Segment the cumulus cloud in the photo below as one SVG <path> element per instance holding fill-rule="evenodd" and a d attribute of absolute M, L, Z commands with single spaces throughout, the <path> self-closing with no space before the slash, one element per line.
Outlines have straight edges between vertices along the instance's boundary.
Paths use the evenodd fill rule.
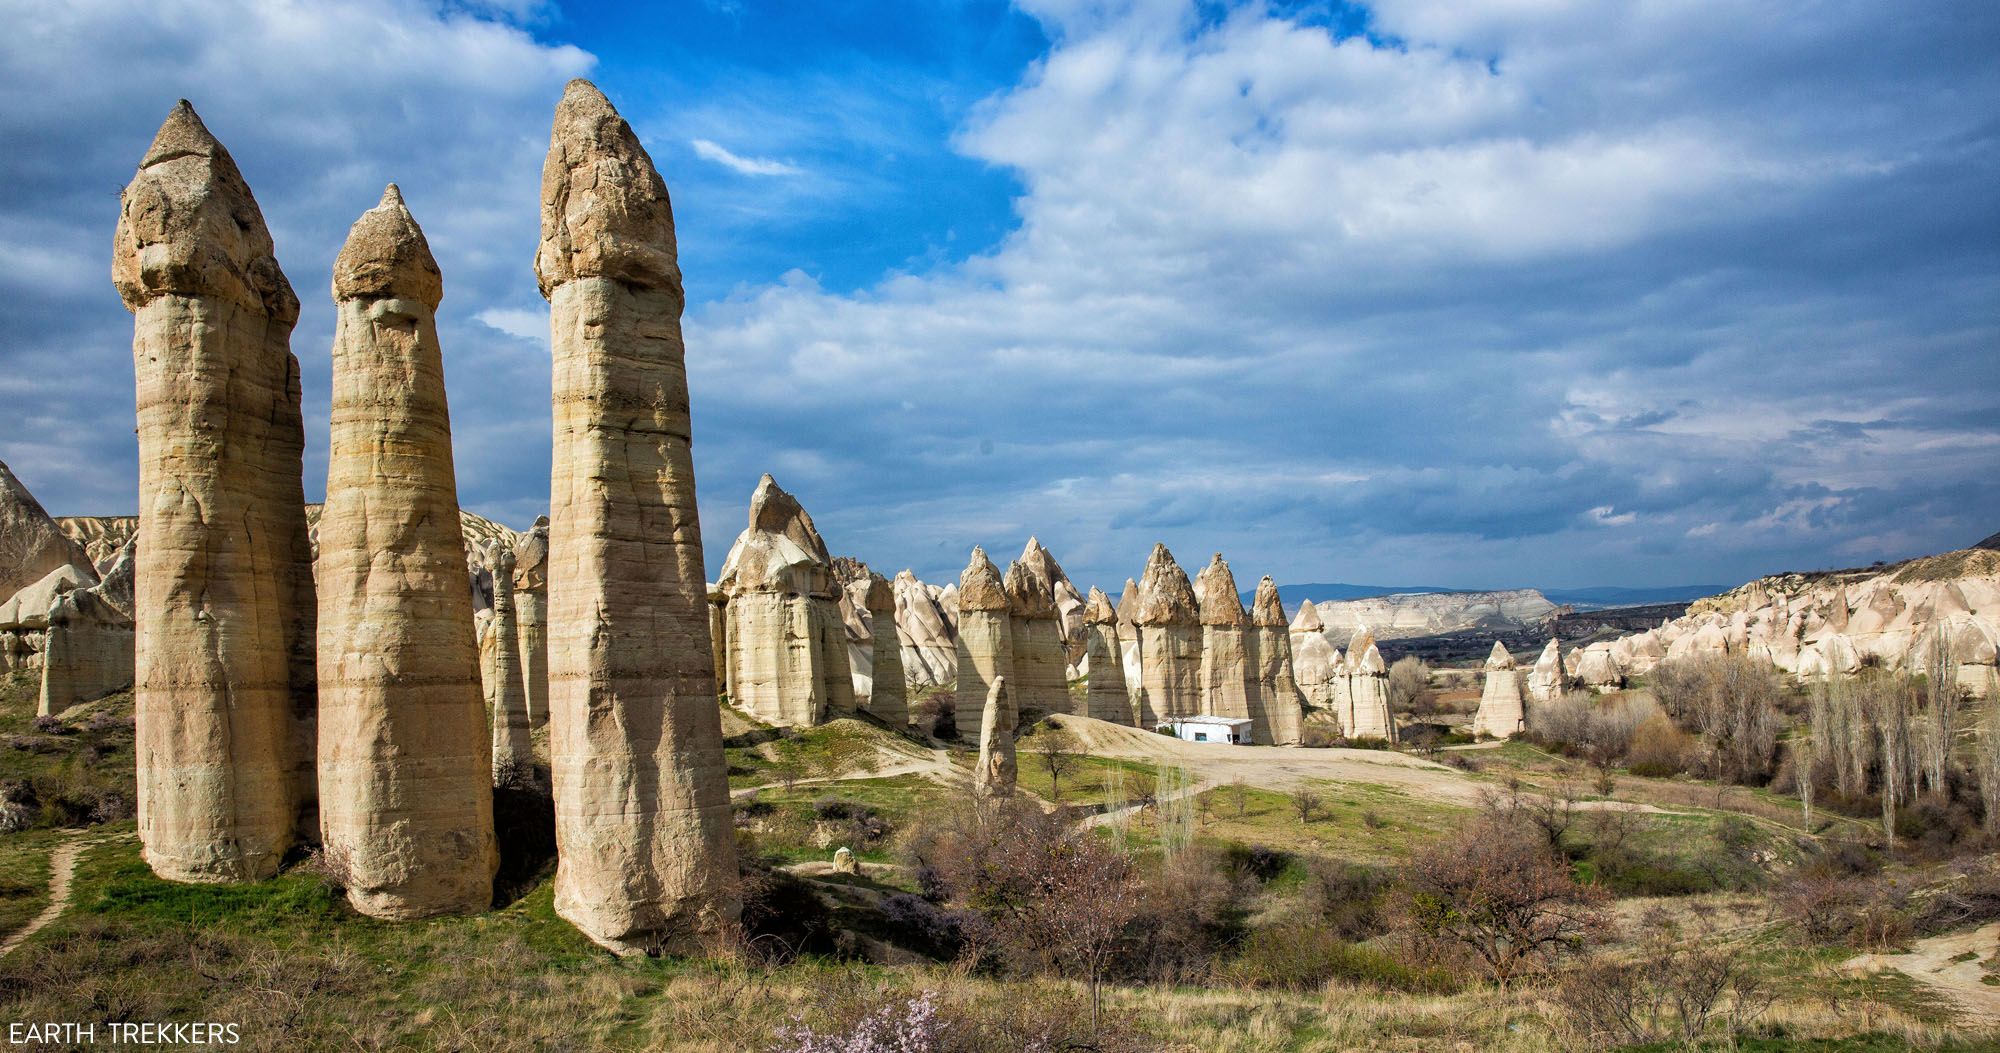
<path fill-rule="evenodd" d="M 741 174 L 755 176 L 796 175 L 803 171 L 798 166 L 781 161 L 741 156 L 707 139 L 696 138 L 689 142 L 697 157 L 720 164 Z"/>
<path fill-rule="evenodd" d="M 1081 582 L 1121 583 L 1163 539 L 1190 565 L 1221 549 L 1240 577 L 1503 586 L 1726 581 L 1766 571 L 1951 548 L 1989 534 L 2000 514 L 1999 224 L 2000 112 L 2000 13 L 1951 4 L 1566 3 L 1387 0 L 1322 18 L 1307 6 L 1023 0 L 1051 43 L 1016 82 L 959 113 L 951 145 L 1014 178 L 1013 229 L 987 248 L 914 260 L 857 287 L 800 262 L 765 267 L 772 279 L 715 283 L 692 270 L 687 342 L 710 567 L 718 566 L 762 471 L 800 495 L 836 550 L 939 580 L 955 576 L 972 544 L 1009 554 L 1036 533 Z M 129 325 L 102 271 L 118 187 L 174 97 L 189 95 L 247 172 L 308 309 L 297 336 L 317 444 L 324 437 L 327 268 L 348 224 L 394 178 L 425 226 L 447 277 L 443 327 L 461 486 L 472 508 L 523 524 L 547 504 L 546 315 L 528 269 L 549 111 L 564 79 L 592 68 L 586 51 L 538 40 L 562 19 L 539 4 L 176 5 L 137 7 L 97 0 L 52 11 L 0 46 L 0 179 L 0 322 L 0 453 L 59 511 L 131 510 Z M 728 77 L 674 105 L 626 105 L 675 189 L 684 257 L 731 270 L 790 211 L 815 209 L 830 245 L 870 237 L 861 203 L 888 195 L 951 197 L 894 165 L 923 126 L 889 119 L 882 93 L 945 93 L 926 79 L 830 81 L 819 71 L 738 89 Z M 835 140 L 880 163 L 830 164 Z"/>

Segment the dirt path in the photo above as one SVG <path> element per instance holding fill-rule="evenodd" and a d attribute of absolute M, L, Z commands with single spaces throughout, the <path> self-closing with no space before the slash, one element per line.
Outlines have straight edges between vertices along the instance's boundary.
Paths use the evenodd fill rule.
<path fill-rule="evenodd" d="M 867 770 L 857 769 L 836 775 L 796 779 L 793 786 L 827 784 L 858 780 L 886 779 L 911 774 L 922 774 L 948 782 L 966 778 L 966 773 L 952 764 L 947 749 L 924 749 L 912 745 L 905 749 L 900 746 L 893 748 L 877 747 L 877 766 Z M 783 789 L 782 784 L 776 782 L 732 790 L 732 797 L 739 797 L 765 790 Z"/>
<path fill-rule="evenodd" d="M 1969 1019 L 1986 1024 L 2000 1023 L 2000 988 L 1983 984 L 1984 963 L 2000 951 L 2000 921 L 1973 930 L 1918 940 L 1908 954 L 1864 954 L 1844 962 L 1843 969 L 1875 973 L 1890 968 L 1904 973 L 1960 1009 Z"/>
<path fill-rule="evenodd" d="M 24 926 L 0 942 L 0 957 L 6 956 L 59 917 L 70 903 L 72 885 L 78 858 L 83 848 L 92 843 L 79 836 L 63 842 L 55 847 L 50 856 L 50 888 L 48 905 Z"/>

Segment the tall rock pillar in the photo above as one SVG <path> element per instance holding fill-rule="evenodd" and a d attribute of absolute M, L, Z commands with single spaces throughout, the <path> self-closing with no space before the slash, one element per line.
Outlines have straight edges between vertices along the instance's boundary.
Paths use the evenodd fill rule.
<path fill-rule="evenodd" d="M 486 682 L 491 738 L 490 761 L 492 784 L 499 785 L 522 782 L 533 769 L 532 721 L 528 709 L 528 692 L 519 661 L 520 649 L 514 553 L 503 539 L 490 545 L 489 559 L 493 568 L 494 588 L 489 628 L 491 670 Z"/>
<path fill-rule="evenodd" d="M 1131 696 L 1125 682 L 1116 612 L 1103 592 L 1093 586 L 1085 602 L 1086 661 L 1089 668 L 1085 715 L 1129 727 L 1133 722 Z"/>
<path fill-rule="evenodd" d="M 1062 625 L 1051 589 L 1022 562 L 1018 561 L 1010 565 L 1004 580 L 1009 600 L 1012 663 L 1009 690 L 1016 713 L 1029 709 L 1044 714 L 1064 714 L 1070 712 Z"/>
<path fill-rule="evenodd" d="M 1520 679 L 1515 660 L 1502 643 L 1496 641 L 1484 665 L 1484 681 L 1481 699 L 1473 722 L 1473 734 L 1505 740 L 1525 729 L 1525 709 Z"/>
<path fill-rule="evenodd" d="M 959 614 L 957 647 L 958 667 L 954 703 L 954 718 L 959 737 L 977 741 L 989 695 L 997 678 L 1012 674 L 1011 604 L 1000 573 L 981 548 L 976 546 L 960 579 L 957 599 Z M 1013 705 L 1003 692 L 1002 704 Z M 1006 714 L 1011 727 L 1015 711 Z"/>
<path fill-rule="evenodd" d="M 271 875 L 296 839 L 315 836 L 315 599 L 303 496 L 299 366 L 288 345 L 299 304 L 278 264 L 261 212 L 231 157 L 183 100 L 163 124 L 122 197 L 111 274 L 134 320 L 134 353 L 140 477 L 136 583 L 135 696 L 139 831 L 148 863 L 163 878 L 185 881 L 252 880 Z"/>
<path fill-rule="evenodd" d="M 1139 606 L 1139 591 L 1137 580 L 1128 577 L 1115 607 L 1119 652 L 1125 685 L 1136 717 L 1143 687 L 1143 671 L 1140 638 L 1136 617 Z"/>
<path fill-rule="evenodd" d="M 888 579 L 879 574 L 870 574 L 865 597 L 865 606 L 869 614 L 872 652 L 872 687 L 867 711 L 894 727 L 900 728 L 909 724 L 908 691 L 902 661 L 902 646 L 898 631 L 895 590 Z"/>
<path fill-rule="evenodd" d="M 1397 728 L 1390 708 L 1387 684 L 1389 670 L 1367 626 L 1358 626 L 1355 635 L 1351 638 L 1347 656 L 1349 718 L 1343 729 L 1348 738 L 1380 738 L 1392 743 L 1398 740 Z"/>
<path fill-rule="evenodd" d="M 546 726 L 548 711 L 547 566 L 549 521 L 542 515 L 515 543 L 515 602 L 520 674 L 525 686 L 527 710 L 531 726 L 537 729 Z"/>
<path fill-rule="evenodd" d="M 592 84 L 576 79 L 557 108 L 542 183 L 542 235 L 535 262 L 540 288 L 552 305 L 553 426 L 549 587 L 550 740 L 559 860 L 554 908 L 594 941 L 621 952 L 691 948 L 738 917 L 737 870 L 706 604 L 705 578 L 690 447 L 691 425 L 680 319 L 684 298 L 668 190 L 630 127 Z"/>
<path fill-rule="evenodd" d="M 1135 617 L 1140 637 L 1142 685 L 1137 715 L 1142 728 L 1150 729 L 1169 719 L 1197 715 L 1202 712 L 1202 630 L 1197 599 L 1189 580 L 1163 544 L 1156 544 L 1149 558 L 1139 590 L 1139 602 Z"/>
<path fill-rule="evenodd" d="M 319 523 L 318 595 L 319 767 L 323 845 L 349 870 L 348 897 L 357 910 L 377 917 L 404 918 L 483 910 L 490 905 L 498 854 L 493 825 L 490 759 L 471 598 L 464 584 L 465 551 L 458 508 L 443 368 L 433 313 L 442 296 L 441 276 L 421 232 L 392 183 L 379 204 L 356 221 L 334 264 L 333 390 L 326 502 Z"/>
<path fill-rule="evenodd" d="M 1262 710 L 1261 702 L 1252 697 L 1262 692 L 1255 678 L 1256 662 L 1249 650 L 1250 638 L 1248 623 L 1232 574 L 1220 553 L 1215 553 L 1210 564 L 1197 574 L 1195 586 L 1202 629 L 1201 713 L 1221 717 L 1253 719 L 1253 709 Z"/>
<path fill-rule="evenodd" d="M 1302 743 L 1303 696 L 1296 679 L 1289 631 L 1277 587 L 1268 575 L 1259 580 L 1251 613 L 1258 694 L 1252 698 L 1253 742 L 1293 747 Z"/>
<path fill-rule="evenodd" d="M 988 687 L 978 731 L 979 759 L 974 772 L 974 795 L 981 798 L 1011 797 L 1015 791 L 1017 776 L 1017 758 L 1014 740 L 1016 704 L 1007 699 L 1009 686 L 1006 676 L 996 676 Z"/>

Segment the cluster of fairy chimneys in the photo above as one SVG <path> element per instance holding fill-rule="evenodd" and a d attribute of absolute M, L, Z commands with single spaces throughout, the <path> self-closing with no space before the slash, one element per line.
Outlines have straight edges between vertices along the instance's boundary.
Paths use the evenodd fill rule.
<path fill-rule="evenodd" d="M 50 716 L 131 686 L 134 632 L 132 619 L 135 547 L 130 539 L 98 563 L 61 529 L 5 465 L 0 462 L 0 598 L 0 676 L 26 670 L 39 680 L 38 715 Z"/>
<path fill-rule="evenodd" d="M 551 512 L 545 528 L 477 554 L 491 602 L 477 606 L 467 582 L 435 311 L 444 290 L 440 272 L 396 186 L 359 218 L 335 261 L 332 417 L 326 504 L 317 527 L 317 580 L 304 510 L 300 370 L 289 343 L 299 309 L 257 205 L 234 162 L 184 101 L 169 116 L 123 194 L 112 278 L 133 315 L 140 477 L 134 608 L 139 824 L 146 860 L 162 878 L 203 882 L 262 879 L 298 844 L 315 842 L 344 869 L 351 902 L 367 913 L 396 919 L 487 908 L 498 859 L 493 821 L 494 775 L 530 777 L 534 729 L 546 723 L 558 847 L 555 908 L 594 940 L 622 952 L 691 945 L 737 916 L 736 869 L 689 446 L 688 401 L 679 324 L 683 300 L 668 191 L 636 136 L 594 85 L 572 81 L 558 106 L 542 181 L 542 234 L 533 267 L 551 307 L 554 435 Z"/>

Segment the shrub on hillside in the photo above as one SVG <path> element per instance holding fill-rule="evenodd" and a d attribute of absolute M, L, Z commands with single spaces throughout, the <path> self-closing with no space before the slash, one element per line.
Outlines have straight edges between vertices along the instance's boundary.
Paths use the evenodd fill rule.
<path fill-rule="evenodd" d="M 1383 949 L 1344 941 L 1334 929 L 1323 922 L 1311 921 L 1276 925 L 1256 930 L 1238 947 L 1238 954 L 1218 971 L 1218 979 L 1227 984 L 1255 989 L 1268 988 L 1315 991 L 1334 981 L 1416 993 L 1449 993 L 1458 987 L 1450 973 L 1443 968 L 1407 965 Z"/>
<path fill-rule="evenodd" d="M 1416 656 L 1408 655 L 1398 659 L 1389 667 L 1387 689 L 1391 712 L 1424 716 L 1438 712 L 1436 692 L 1430 686 L 1431 668 Z"/>
<path fill-rule="evenodd" d="M 1652 673 L 1652 688 L 1662 707 L 1676 723 L 1700 735 L 1703 741 L 1694 759 L 1698 773 L 1718 780 L 1748 785 L 1764 785 L 1776 770 L 1779 734 L 1784 726 L 1784 709 L 1791 700 L 1782 676 L 1769 662 L 1736 655 L 1708 655 L 1662 662 Z"/>
<path fill-rule="evenodd" d="M 1668 777 L 1685 772 L 1694 743 L 1692 738 L 1679 728 L 1662 712 L 1655 710 L 1634 729 L 1625 756 L 1625 764 L 1633 774 L 1651 777 Z"/>

